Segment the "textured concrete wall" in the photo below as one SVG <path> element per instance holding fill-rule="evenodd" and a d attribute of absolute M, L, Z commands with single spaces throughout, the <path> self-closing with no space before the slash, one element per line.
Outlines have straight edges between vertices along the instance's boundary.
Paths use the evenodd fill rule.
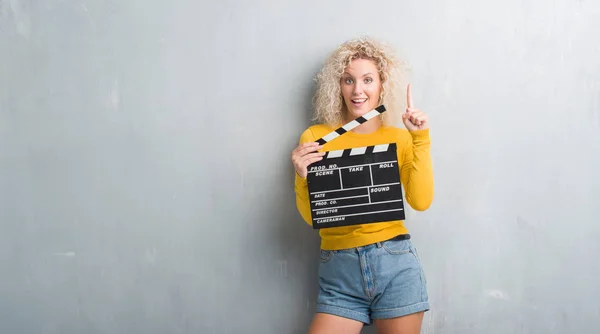
<path fill-rule="evenodd" d="M 589 1 L 346 1 L 340 2 L 300 1 L 48 1 L 0 0 L 0 333 L 304 333 L 315 308 L 318 236 L 295 212 L 290 155 L 302 130 L 309 125 L 313 79 L 328 53 L 341 41 L 360 34 L 371 34 L 391 42 L 411 65 L 414 104 L 431 115 L 436 197 L 431 209 L 423 213 L 408 210 L 407 223 L 425 264 L 433 310 L 425 316 L 424 333 L 591 333 L 600 327 L 599 243 L 600 231 L 600 81 L 600 3 Z"/>

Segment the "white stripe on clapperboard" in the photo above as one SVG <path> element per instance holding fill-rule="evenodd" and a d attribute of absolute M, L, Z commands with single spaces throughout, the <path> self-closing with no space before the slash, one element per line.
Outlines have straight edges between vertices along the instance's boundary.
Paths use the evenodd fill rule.
<path fill-rule="evenodd" d="M 359 213 L 352 214 L 333 216 L 327 216 L 316 218 L 314 219 L 316 220 L 323 219 L 327 219 L 340 217 L 344 217 L 360 215 L 372 214 L 379 213 L 397 211 L 401 211 L 404 209 L 398 209 L 384 210 L 371 212 Z"/>
<path fill-rule="evenodd" d="M 367 203 L 356 204 L 352 205 L 340 206 L 324 207 L 322 208 L 314 209 L 311 211 L 319 211 L 333 209 L 352 207 L 370 205 L 375 204 L 379 204 L 388 203 L 399 202 L 403 200 L 391 200 L 389 201 L 384 201 L 372 203 L 371 202 Z M 337 198 L 335 199 L 330 199 L 332 200 L 337 200 L 335 201 L 339 200 Z"/>
<path fill-rule="evenodd" d="M 359 148 L 355 148 L 351 149 L 350 156 L 360 155 L 365 154 L 367 147 L 357 147 Z"/>
<path fill-rule="evenodd" d="M 329 151 L 325 158 L 327 159 L 332 158 L 336 158 L 341 157 L 346 150 L 342 149 L 343 150 L 339 150 Z M 350 156 L 365 154 L 368 146 L 364 146 L 366 147 L 360 147 L 354 148 L 350 150 Z M 375 145 L 372 153 L 385 152 L 388 150 L 390 144 L 383 144 L 379 145 Z"/>
<path fill-rule="evenodd" d="M 352 165 L 343 167 L 339 167 L 324 169 L 309 171 L 307 172 L 309 173 L 313 173 L 327 171 L 334 170 L 347 169 L 353 167 L 368 166 L 381 164 L 388 163 L 394 164 L 392 163 L 397 163 L 397 161 L 393 160 L 391 161 L 385 161 L 373 163 L 363 164 Z M 348 189 L 350 188 L 346 188 L 344 189 Z"/>
<path fill-rule="evenodd" d="M 354 198 L 367 197 L 370 195 L 361 195 L 357 196 L 353 196 L 338 198 L 333 199 L 319 200 L 311 201 L 311 203 L 322 202 L 324 201 L 335 200 L 349 199 Z M 345 188 L 344 190 L 346 190 Z"/>
<path fill-rule="evenodd" d="M 330 192 L 345 191 L 349 190 L 365 188 L 372 187 L 379 187 L 391 185 L 396 185 L 401 184 L 398 182 L 393 183 L 379 184 L 375 185 L 363 186 L 348 188 L 339 189 L 323 191 L 316 192 L 312 192 L 311 195 L 314 194 L 326 193 Z M 331 199 L 327 199 L 330 200 L 335 200 L 338 198 L 333 198 Z"/>
<path fill-rule="evenodd" d="M 388 150 L 389 144 L 382 144 L 380 145 L 375 145 L 374 148 L 373 153 L 384 152 Z"/>

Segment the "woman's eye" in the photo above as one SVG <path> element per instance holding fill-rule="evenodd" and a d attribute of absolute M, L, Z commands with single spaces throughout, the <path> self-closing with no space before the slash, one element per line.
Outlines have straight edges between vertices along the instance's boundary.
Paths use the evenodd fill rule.
<path fill-rule="evenodd" d="M 353 79 L 347 78 L 345 80 L 346 85 L 347 84 L 352 84 L 353 81 L 351 80 Z"/>
<path fill-rule="evenodd" d="M 366 78 L 365 81 L 367 83 L 371 83 L 372 82 L 372 78 Z"/>

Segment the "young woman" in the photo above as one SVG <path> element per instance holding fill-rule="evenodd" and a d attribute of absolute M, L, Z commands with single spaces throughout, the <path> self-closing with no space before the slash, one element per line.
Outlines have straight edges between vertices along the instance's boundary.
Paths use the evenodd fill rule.
<path fill-rule="evenodd" d="M 292 159 L 295 169 L 295 187 L 297 208 L 306 223 L 312 224 L 307 182 L 307 166 L 322 159 L 325 151 L 391 143 L 396 143 L 401 182 L 404 188 L 405 200 L 415 210 L 423 211 L 429 207 L 433 198 L 433 176 L 430 152 L 429 120 L 427 115 L 412 104 L 410 85 L 400 88 L 399 83 L 402 78 L 401 64 L 386 46 L 368 37 L 345 42 L 334 51 L 317 77 L 318 87 L 315 98 L 315 117 L 319 124 L 311 126 L 302 133 L 299 146 L 292 151 Z M 379 333 L 420 334 L 423 315 L 429 308 L 425 276 L 417 252 L 402 220 L 326 228 L 320 229 L 321 243 L 321 254 L 319 268 L 319 290 L 316 313 L 309 330 L 310 334 L 360 333 L 363 325 L 375 325 Z M 348 122 L 372 110 L 382 104 L 387 111 L 320 147 L 315 141 Z M 396 116 L 401 116 L 405 128 L 395 127 Z"/>

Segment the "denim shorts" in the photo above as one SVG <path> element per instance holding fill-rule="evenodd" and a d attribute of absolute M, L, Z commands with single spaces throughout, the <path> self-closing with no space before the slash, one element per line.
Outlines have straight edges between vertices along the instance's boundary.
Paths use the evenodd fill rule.
<path fill-rule="evenodd" d="M 410 240 L 401 237 L 360 247 L 340 250 L 321 250 L 319 269 L 319 291 L 316 311 L 335 315 L 356 320 L 368 325 L 372 324 L 373 319 L 383 319 L 396 317 L 429 310 L 429 305 L 425 274 L 416 250 Z"/>

